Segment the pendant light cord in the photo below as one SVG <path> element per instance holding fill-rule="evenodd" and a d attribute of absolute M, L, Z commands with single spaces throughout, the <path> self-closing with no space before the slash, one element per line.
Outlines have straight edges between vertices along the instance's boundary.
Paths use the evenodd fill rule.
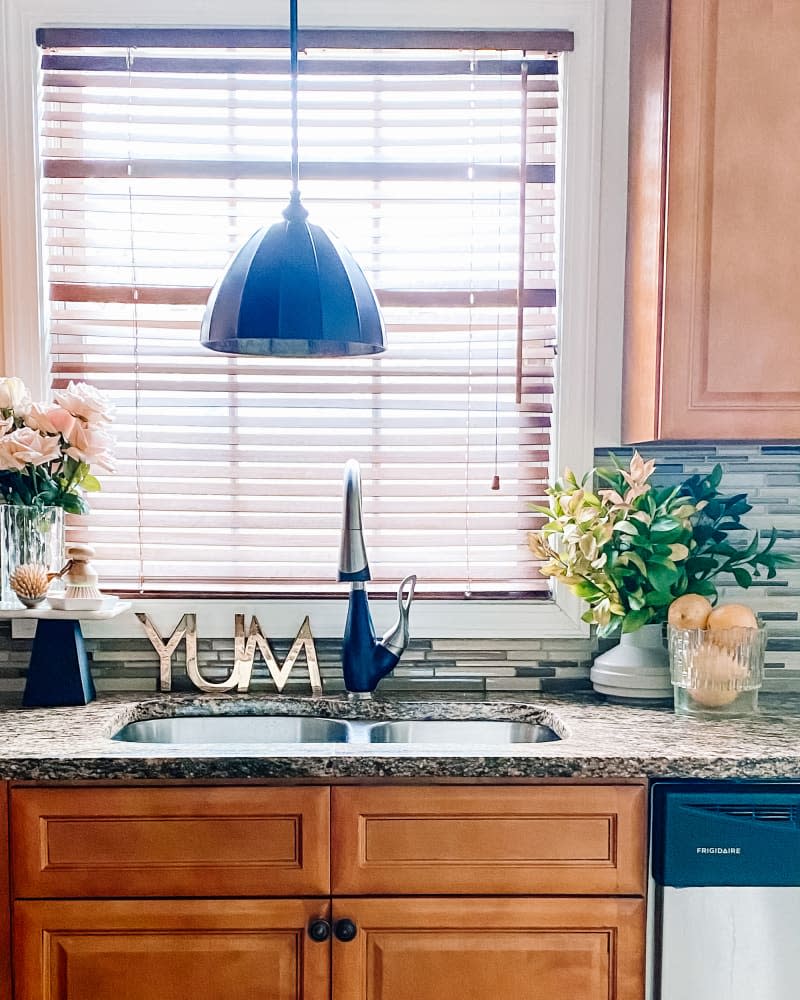
<path fill-rule="evenodd" d="M 292 194 L 299 194 L 299 165 L 298 142 L 298 25 L 297 0 L 290 0 L 290 65 L 291 87 L 291 127 L 292 131 L 291 152 L 291 166 Z"/>
<path fill-rule="evenodd" d="M 291 174 L 292 188 L 289 204 L 282 214 L 288 222 L 302 221 L 309 215 L 306 209 L 301 205 L 299 187 L 298 98 L 298 77 L 299 73 L 298 58 L 298 23 L 297 0 L 290 0 L 290 69 L 291 91 Z"/>

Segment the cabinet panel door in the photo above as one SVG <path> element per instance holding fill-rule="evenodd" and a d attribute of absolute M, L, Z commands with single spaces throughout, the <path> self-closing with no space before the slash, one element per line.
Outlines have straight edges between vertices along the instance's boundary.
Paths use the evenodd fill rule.
<path fill-rule="evenodd" d="M 11 979 L 11 934 L 8 843 L 5 833 L 8 827 L 8 782 L 0 782 L 0 1000 L 11 1000 L 12 994 Z"/>
<path fill-rule="evenodd" d="M 447 997 L 469 1000 L 502 998 L 552 997 L 561 1000 L 640 1000 L 644 994 L 644 900 L 627 899 L 517 899 L 465 898 L 457 900 L 413 899 L 359 899 L 334 901 L 334 920 L 349 918 L 357 924 L 356 937 L 350 942 L 333 941 L 333 996 L 348 1000 L 442 1000 Z"/>
<path fill-rule="evenodd" d="M 16 788 L 12 791 L 11 830 L 15 898 L 112 897 L 327 895 L 329 891 L 329 789 L 320 787 L 146 787 L 126 788 L 101 786 L 76 788 Z"/>
<path fill-rule="evenodd" d="M 330 942 L 314 943 L 306 931 L 312 917 L 328 917 L 328 901 L 103 901 L 28 901 L 15 904 L 15 1000 L 255 1000 L 328 1000 L 330 988 Z"/>
<path fill-rule="evenodd" d="M 800 104 L 789 96 L 800 86 L 800 3 L 754 0 L 672 0 L 671 97 L 664 302 L 661 438 L 796 438 L 800 432 L 800 342 L 798 338 L 797 290 L 800 285 L 800 186 L 797 181 L 797 162 L 800 155 Z"/>
<path fill-rule="evenodd" d="M 644 786 L 553 785 L 545 786 L 483 786 L 337 787 L 332 790 L 332 882 L 334 894 L 368 895 L 501 894 L 640 894 L 644 892 L 646 790 Z"/>

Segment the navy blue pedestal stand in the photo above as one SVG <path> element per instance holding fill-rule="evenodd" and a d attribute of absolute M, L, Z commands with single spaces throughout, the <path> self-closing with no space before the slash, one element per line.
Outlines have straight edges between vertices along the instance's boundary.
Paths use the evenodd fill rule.
<path fill-rule="evenodd" d="M 96 698 L 95 686 L 91 675 L 80 622 L 74 619 L 40 619 L 37 624 L 22 705 L 29 707 L 77 706 L 87 704 Z"/>

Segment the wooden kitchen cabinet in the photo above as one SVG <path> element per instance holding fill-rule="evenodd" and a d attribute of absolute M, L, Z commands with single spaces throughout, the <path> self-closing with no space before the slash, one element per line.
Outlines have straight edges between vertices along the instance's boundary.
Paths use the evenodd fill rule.
<path fill-rule="evenodd" d="M 11 943 L 10 878 L 8 839 L 4 833 L 0 833 L 0 1000 L 12 1000 Z M 0 780 L 0 831 L 8 831 L 8 783 Z"/>
<path fill-rule="evenodd" d="M 25 901 L 14 904 L 16 1000 L 255 1000 L 330 1000 L 330 943 L 312 941 L 306 927 L 313 918 L 328 916 L 329 903 L 315 900 L 172 900 L 168 901 L 64 900 L 60 901 Z"/>
<path fill-rule="evenodd" d="M 470 1000 L 496 998 L 551 997 L 566 1000 L 642 1000 L 644 989 L 643 947 L 645 908 L 643 899 L 355 899 L 334 901 L 334 920 L 351 919 L 358 930 L 349 942 L 333 941 L 333 1000 L 441 1000 L 446 997 Z"/>
<path fill-rule="evenodd" d="M 324 787 L 212 787 L 194 786 L 134 788 L 100 786 L 76 788 L 30 787 L 12 789 L 11 842 L 14 861 L 14 894 L 17 898 L 177 896 L 250 896 L 329 895 L 329 789 Z"/>
<path fill-rule="evenodd" d="M 800 183 L 796 166 L 800 155 L 800 104 L 794 98 L 800 83 L 800 3 L 759 0 L 637 0 L 632 6 L 628 233 L 623 404 L 623 441 L 692 439 L 800 438 L 800 332 L 796 294 L 800 283 Z"/>
<path fill-rule="evenodd" d="M 434 894 L 535 895 L 640 895 L 644 893 L 646 789 L 641 785 L 504 786 L 441 787 L 424 795 L 416 787 L 337 787 L 332 789 L 332 890 L 334 894 L 371 895 L 430 895 Z"/>
<path fill-rule="evenodd" d="M 15 1000 L 217 1000 L 439 1000 L 450 993 L 462 1000 L 529 996 L 530 992 L 572 1000 L 640 1000 L 643 995 L 646 783 L 620 785 L 577 783 L 495 785 L 198 786 L 19 786 L 10 793 Z"/>

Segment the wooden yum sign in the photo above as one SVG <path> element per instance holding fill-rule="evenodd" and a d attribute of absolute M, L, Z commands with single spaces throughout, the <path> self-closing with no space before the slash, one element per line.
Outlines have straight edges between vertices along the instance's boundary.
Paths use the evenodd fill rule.
<path fill-rule="evenodd" d="M 208 681 L 200 673 L 198 662 L 196 617 L 195 613 L 185 613 L 169 638 L 164 639 L 145 613 L 136 613 L 158 655 L 160 663 L 160 691 L 165 692 L 172 691 L 172 657 L 181 642 L 186 641 L 186 672 L 193 685 L 203 692 L 214 693 L 226 692 L 235 689 L 240 693 L 249 691 L 256 651 L 260 652 L 278 691 L 282 691 L 301 651 L 305 652 L 312 694 L 317 697 L 323 693 L 316 651 L 308 616 L 304 620 L 282 665 L 279 664 L 269 641 L 264 635 L 256 617 L 252 616 L 249 627 L 245 628 L 245 614 L 235 614 L 234 665 L 229 677 L 219 682 Z"/>

